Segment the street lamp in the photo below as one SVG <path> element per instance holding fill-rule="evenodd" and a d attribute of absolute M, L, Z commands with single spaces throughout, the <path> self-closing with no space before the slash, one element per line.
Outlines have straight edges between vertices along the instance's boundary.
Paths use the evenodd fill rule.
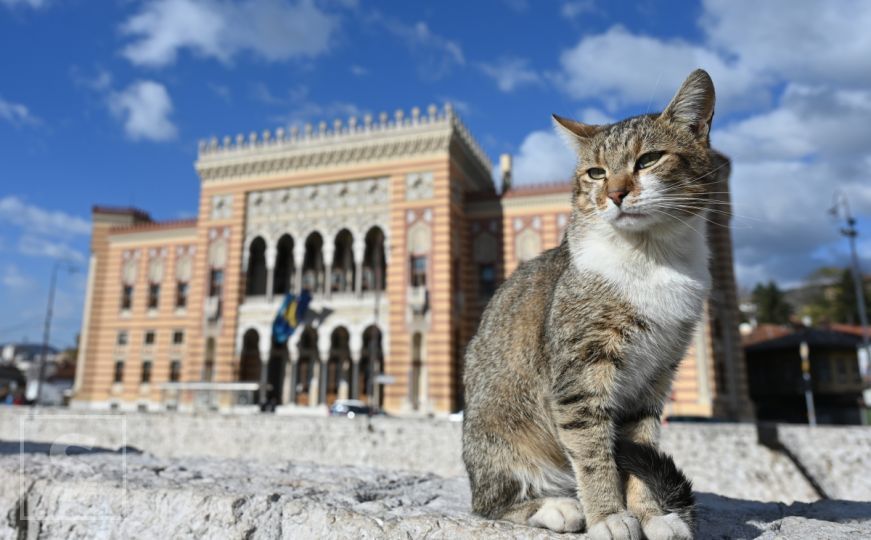
<path fill-rule="evenodd" d="M 74 265 L 67 261 L 61 260 L 57 260 L 53 266 L 51 276 L 48 301 L 45 320 L 42 347 L 37 384 L 37 391 L 34 404 L 40 404 L 44 382 L 46 369 L 48 346 L 50 335 L 51 320 L 53 313 L 53 307 L 58 269 L 59 270 L 63 265 L 69 274 L 78 271 Z"/>

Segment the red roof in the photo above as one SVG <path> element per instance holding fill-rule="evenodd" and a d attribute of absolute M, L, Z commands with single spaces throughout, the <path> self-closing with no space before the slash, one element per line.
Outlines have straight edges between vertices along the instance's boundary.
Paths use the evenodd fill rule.
<path fill-rule="evenodd" d="M 152 221 L 130 225 L 114 227 L 110 230 L 112 234 L 159 230 L 195 227 L 197 224 L 197 218 L 187 218 L 189 219 L 170 220 L 159 222 Z"/>
<path fill-rule="evenodd" d="M 782 337 L 794 333 L 794 329 L 790 327 L 767 323 L 761 323 L 748 334 L 741 336 L 742 345 L 746 346 Z"/>

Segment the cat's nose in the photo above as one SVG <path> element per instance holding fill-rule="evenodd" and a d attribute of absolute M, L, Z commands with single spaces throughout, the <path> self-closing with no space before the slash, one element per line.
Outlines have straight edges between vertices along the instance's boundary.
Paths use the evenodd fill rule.
<path fill-rule="evenodd" d="M 607 197 L 612 200 L 618 207 L 622 205 L 622 202 L 628 193 L 628 191 L 624 190 L 613 190 L 608 192 Z"/>

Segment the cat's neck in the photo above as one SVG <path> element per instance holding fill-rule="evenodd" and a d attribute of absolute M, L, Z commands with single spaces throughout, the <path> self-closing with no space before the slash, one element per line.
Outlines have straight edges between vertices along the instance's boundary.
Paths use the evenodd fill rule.
<path fill-rule="evenodd" d="M 619 231 L 609 224 L 598 220 L 589 221 L 574 215 L 568 233 L 568 247 L 577 270 L 598 272 L 605 275 L 616 272 L 645 272 L 655 268 L 669 268 L 681 274 L 701 280 L 707 280 L 707 268 L 709 253 L 706 237 L 706 222 L 703 216 L 688 219 L 679 224 L 641 232 Z"/>

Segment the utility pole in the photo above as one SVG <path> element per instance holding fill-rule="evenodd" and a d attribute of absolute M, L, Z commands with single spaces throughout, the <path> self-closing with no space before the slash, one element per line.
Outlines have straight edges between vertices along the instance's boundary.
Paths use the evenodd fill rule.
<path fill-rule="evenodd" d="M 35 400 L 35 404 L 40 405 L 47 365 L 47 356 L 49 343 L 51 323 L 58 270 L 63 265 L 67 265 L 67 270 L 70 274 L 75 271 L 75 267 L 66 261 L 59 260 L 53 265 L 50 282 L 48 301 L 45 320 L 37 385 L 37 392 Z"/>
<path fill-rule="evenodd" d="M 840 233 L 847 238 L 850 246 L 851 262 L 851 272 L 854 284 L 857 309 L 862 330 L 862 352 L 859 356 L 859 367 L 864 389 L 863 398 L 866 412 L 871 406 L 871 400 L 869 400 L 869 385 L 871 385 L 871 335 L 870 337 L 865 302 L 864 285 L 856 247 L 856 240 L 858 233 L 856 226 L 856 221 L 851 212 L 847 197 L 840 190 L 835 194 L 836 200 L 829 212 L 837 218 L 841 217 L 841 211 L 843 211 L 843 217 L 846 225 L 840 228 Z M 867 420 L 867 412 L 861 415 L 863 426 Z"/>

